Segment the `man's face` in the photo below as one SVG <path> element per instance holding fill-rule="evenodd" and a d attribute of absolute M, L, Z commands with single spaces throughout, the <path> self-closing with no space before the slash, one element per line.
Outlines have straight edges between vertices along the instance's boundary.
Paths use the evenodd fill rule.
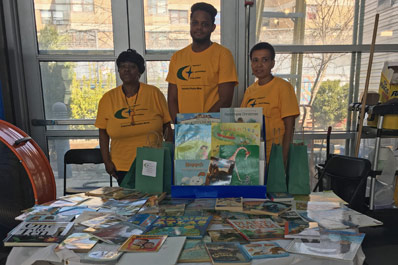
<path fill-rule="evenodd" d="M 193 13 L 192 14 L 190 26 L 190 33 L 193 40 L 193 42 L 202 43 L 210 40 L 211 33 L 215 30 L 216 25 L 212 22 L 211 16 L 207 12 L 200 10 L 198 10 Z"/>
<path fill-rule="evenodd" d="M 251 59 L 251 65 L 253 74 L 259 79 L 263 79 L 271 75 L 271 71 L 274 66 L 275 62 L 271 57 L 271 53 L 269 50 L 265 49 L 260 49 L 262 50 L 257 50 L 253 51 Z"/>

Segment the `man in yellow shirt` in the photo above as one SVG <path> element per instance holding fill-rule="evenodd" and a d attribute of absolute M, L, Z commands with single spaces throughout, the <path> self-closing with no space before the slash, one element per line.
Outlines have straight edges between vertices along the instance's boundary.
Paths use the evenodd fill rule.
<path fill-rule="evenodd" d="M 275 49 L 268 43 L 262 42 L 255 45 L 250 52 L 250 56 L 252 72 L 258 79 L 255 83 L 248 87 L 242 100 L 241 107 L 262 107 L 265 119 L 266 137 L 267 161 L 269 161 L 272 143 L 282 143 L 285 168 L 287 161 L 289 146 L 292 141 L 293 137 L 295 120 L 300 113 L 296 96 L 292 85 L 283 79 L 273 76 L 271 71 L 275 63 Z"/>
<path fill-rule="evenodd" d="M 192 44 L 177 52 L 171 58 L 168 75 L 166 79 L 169 83 L 168 90 L 168 105 L 172 120 L 175 121 L 176 113 L 188 113 L 219 112 L 221 107 L 230 107 L 232 102 L 234 87 L 238 82 L 234 61 L 231 52 L 226 48 L 210 40 L 211 33 L 215 30 L 216 26 L 214 22 L 217 11 L 212 5 L 205 3 L 196 3 L 191 8 L 191 12 L 190 33 L 193 41 Z"/>

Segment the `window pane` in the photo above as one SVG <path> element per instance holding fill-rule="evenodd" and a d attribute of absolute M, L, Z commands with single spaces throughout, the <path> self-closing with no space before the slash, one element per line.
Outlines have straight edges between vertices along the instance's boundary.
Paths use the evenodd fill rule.
<path fill-rule="evenodd" d="M 363 35 L 363 43 L 367 44 L 371 43 L 373 33 L 374 23 L 376 13 L 380 13 L 377 33 L 376 44 L 398 44 L 398 16 L 396 15 L 398 12 L 398 2 L 394 0 L 369 0 L 365 2 L 364 22 Z"/>
<path fill-rule="evenodd" d="M 167 76 L 169 67 L 169 61 L 149 61 L 145 64 L 147 64 L 147 80 L 148 84 L 154 85 L 160 89 L 167 99 L 167 90 L 168 84 L 165 80 Z"/>
<path fill-rule="evenodd" d="M 63 194 L 63 175 L 64 177 L 63 168 L 63 163 L 64 155 L 69 149 L 90 148 L 99 148 L 99 143 L 98 138 L 92 139 L 74 139 L 62 137 L 50 137 L 48 141 L 50 164 L 54 173 L 57 190 L 57 197 L 62 196 Z M 109 176 L 105 169 L 104 164 L 88 164 L 84 165 L 67 165 L 67 187 L 82 187 L 105 186 L 109 186 Z M 113 180 L 113 186 L 117 186 L 116 180 Z"/>
<path fill-rule="evenodd" d="M 95 1 L 95 6 L 93 0 L 54 1 L 47 0 L 35 0 L 35 16 L 39 50 L 40 52 L 58 50 L 114 50 L 113 39 L 112 16 L 111 9 L 111 0 L 99 0 Z"/>
<path fill-rule="evenodd" d="M 116 87 L 115 66 L 114 62 L 41 62 L 40 65 L 41 72 L 45 113 L 46 119 L 95 119 L 96 117 L 98 103 L 103 94 L 110 89 Z M 58 126 L 50 129 L 85 129 L 81 126 Z M 95 129 L 92 125 L 91 129 Z"/>
<path fill-rule="evenodd" d="M 182 48 L 191 43 L 190 28 L 189 22 L 190 20 L 190 9 L 193 4 L 197 2 L 192 0 L 188 1 L 164 0 L 144 0 L 145 33 L 146 49 L 149 50 L 177 50 Z M 219 26 L 220 17 L 217 15 L 215 22 L 217 26 L 211 37 L 212 41 L 220 43 L 221 37 L 220 24 Z M 220 0 L 210 0 L 205 2 L 207 2 L 213 5 L 218 10 L 218 14 L 220 13 Z"/>
<path fill-rule="evenodd" d="M 265 2 L 257 1 L 259 9 L 262 3 L 264 3 L 263 12 L 257 26 L 257 39 L 260 41 L 267 41 L 274 45 L 281 44 L 301 44 L 314 45 L 337 44 L 352 44 L 352 37 L 354 13 L 354 0 L 315 0 L 310 2 L 302 0 L 296 1 L 288 0 L 276 1 L 266 0 Z"/>

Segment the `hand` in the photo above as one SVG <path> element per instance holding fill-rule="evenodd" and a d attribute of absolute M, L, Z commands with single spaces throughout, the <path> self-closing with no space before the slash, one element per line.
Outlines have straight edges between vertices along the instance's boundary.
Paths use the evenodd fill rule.
<path fill-rule="evenodd" d="M 116 170 L 116 168 L 113 162 L 111 161 L 106 161 L 108 162 L 104 162 L 106 171 L 108 174 L 117 179 Z"/>

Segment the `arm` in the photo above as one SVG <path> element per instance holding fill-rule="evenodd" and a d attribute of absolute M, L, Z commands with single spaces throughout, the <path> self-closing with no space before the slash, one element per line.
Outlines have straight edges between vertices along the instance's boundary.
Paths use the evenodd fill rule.
<path fill-rule="evenodd" d="M 222 108 L 227 108 L 231 106 L 233 97 L 234 88 L 236 83 L 234 82 L 225 82 L 227 83 L 222 83 L 218 85 L 219 100 L 212 106 L 208 112 L 219 112 L 221 107 Z"/>
<path fill-rule="evenodd" d="M 167 141 L 172 142 L 173 140 L 173 134 L 171 126 L 171 123 L 169 122 L 165 124 L 163 124 L 163 138 Z"/>
<path fill-rule="evenodd" d="M 179 113 L 178 104 L 178 94 L 177 85 L 175 84 L 169 83 L 168 86 L 168 106 L 172 121 L 174 123 L 176 119 L 176 114 Z"/>
<path fill-rule="evenodd" d="M 297 116 L 288 116 L 284 118 L 283 119 L 283 120 L 285 128 L 285 132 L 283 138 L 282 145 L 283 151 L 283 155 L 284 165 L 286 169 L 287 164 L 289 148 L 289 146 L 293 139 L 293 135 L 294 131 L 295 120 Z"/>
<path fill-rule="evenodd" d="M 107 173 L 116 178 L 116 169 L 111 159 L 109 149 L 109 142 L 110 138 L 105 129 L 99 129 L 99 140 L 101 153 L 105 166 Z"/>

